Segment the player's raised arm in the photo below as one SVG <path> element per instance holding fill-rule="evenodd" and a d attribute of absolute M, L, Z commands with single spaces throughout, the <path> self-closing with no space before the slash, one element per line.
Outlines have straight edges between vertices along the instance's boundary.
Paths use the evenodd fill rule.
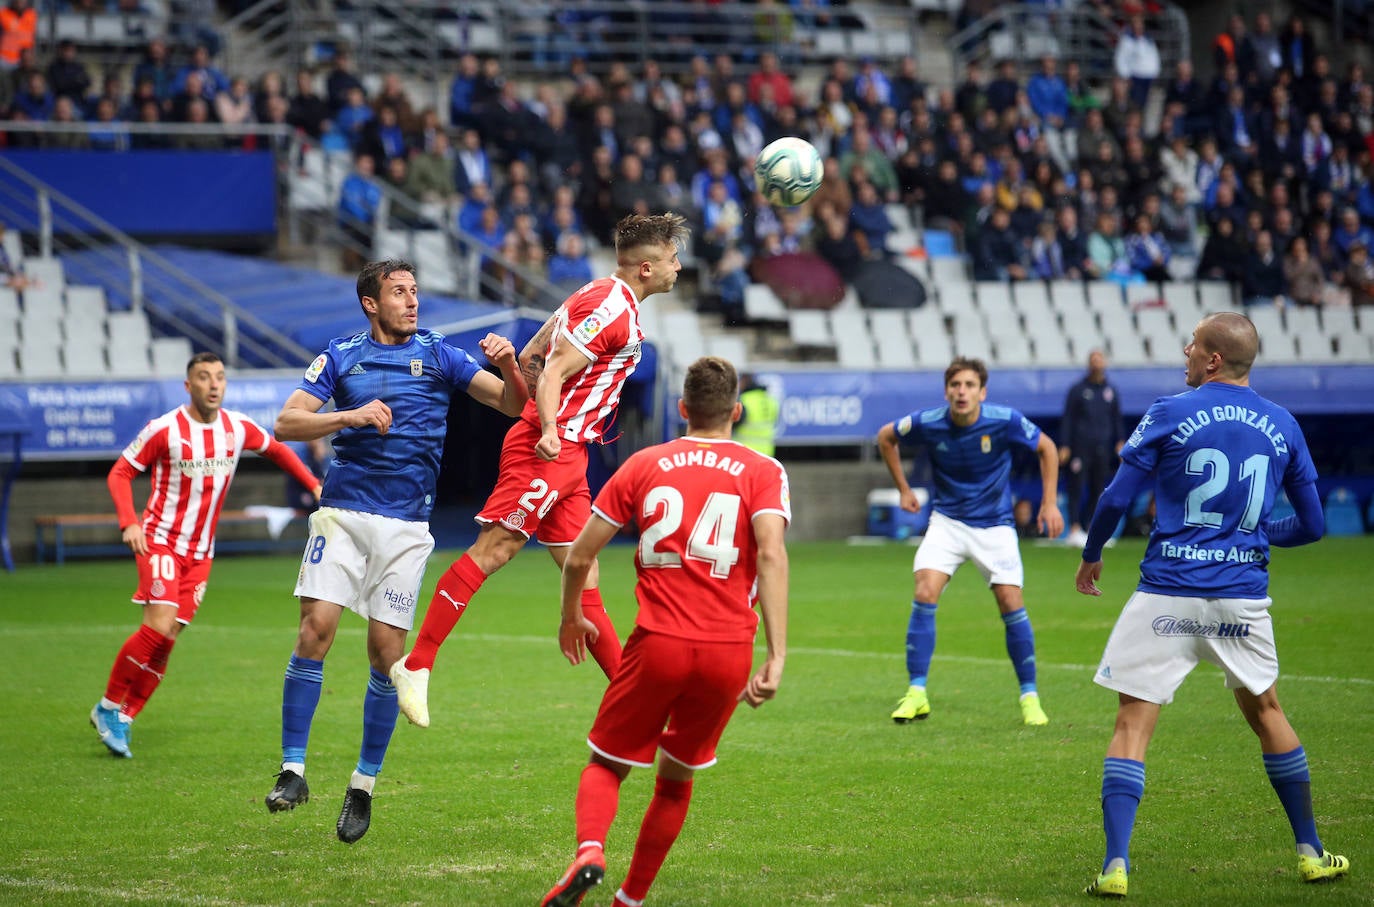
<path fill-rule="evenodd" d="M 536 391 L 538 380 L 545 367 L 545 354 L 557 328 L 559 315 L 556 311 L 546 321 L 521 351 L 518 357 L 519 366 L 527 384 L 528 394 L 533 396 Z"/>
<path fill-rule="evenodd" d="M 360 407 L 349 410 L 335 410 L 325 413 L 319 412 L 325 401 L 298 388 L 288 397 L 274 425 L 274 434 L 279 440 L 294 441 L 309 441 L 325 437 L 347 427 L 373 426 L 381 434 L 386 434 L 392 422 L 392 413 L 387 404 L 375 399 Z"/>
<path fill-rule="evenodd" d="M 484 370 L 475 375 L 469 385 L 468 392 L 474 399 L 509 416 L 518 416 L 528 400 L 529 392 L 525 379 L 522 375 L 513 345 L 508 339 L 494 333 L 489 333 L 478 344 L 484 355 L 501 373 L 501 380 Z"/>

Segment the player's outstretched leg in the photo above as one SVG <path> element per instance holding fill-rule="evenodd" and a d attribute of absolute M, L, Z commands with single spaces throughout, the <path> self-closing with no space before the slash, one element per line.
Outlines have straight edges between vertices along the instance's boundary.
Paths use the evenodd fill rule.
<path fill-rule="evenodd" d="M 123 720 L 118 707 L 102 697 L 93 708 L 90 714 L 90 723 L 97 731 L 99 738 L 112 755 L 124 758 L 132 758 L 127 733 L 130 723 Z"/>
<path fill-rule="evenodd" d="M 581 903 L 586 893 L 601 883 L 605 873 L 605 864 L 604 853 L 599 845 L 590 845 L 580 849 L 576 857 L 564 873 L 541 901 L 540 907 L 575 907 Z"/>
<path fill-rule="evenodd" d="M 1348 858 L 1326 851 L 1317 833 L 1311 798 L 1310 773 L 1304 747 L 1299 746 L 1285 753 L 1263 753 L 1262 757 L 1267 775 L 1284 809 L 1292 828 L 1299 856 L 1299 870 L 1304 882 L 1320 882 L 1333 880 L 1349 872 Z"/>
<path fill-rule="evenodd" d="M 924 686 L 911 685 L 892 713 L 891 718 L 897 723 L 901 724 L 916 720 L 923 720 L 929 717 L 931 710 L 928 697 Z"/>
<path fill-rule="evenodd" d="M 927 718 L 931 712 L 926 689 L 927 676 L 936 641 L 936 603 L 913 601 L 906 638 L 905 654 L 910 686 L 890 716 L 896 723 L 904 723 Z"/>
<path fill-rule="evenodd" d="M 1299 866 L 1303 881 L 1308 883 L 1330 881 L 1347 874 L 1349 870 L 1349 861 L 1345 856 L 1323 851 L 1322 855 L 1318 856 L 1303 854 L 1299 855 Z"/>
<path fill-rule="evenodd" d="M 1006 648 L 1015 670 L 1020 690 L 1020 706 L 1025 726 L 1046 726 L 1049 720 L 1041 706 L 1038 695 L 1034 639 L 1032 627 L 1026 611 L 1023 607 L 1001 615 L 1004 622 Z"/>
<path fill-rule="evenodd" d="M 266 807 L 273 812 L 288 810 L 308 801 L 309 790 L 304 777 L 306 752 L 311 725 L 321 694 L 323 679 L 323 660 L 302 658 L 293 653 L 286 669 L 283 690 L 282 719 L 282 759 L 281 768 L 274 786 L 265 799 Z"/>
<path fill-rule="evenodd" d="M 1106 843 L 1106 851 L 1102 870 L 1097 879 L 1085 889 L 1086 894 L 1107 897 L 1123 897 L 1127 894 L 1129 866 L 1129 844 L 1140 800 L 1143 796 L 1145 775 L 1143 762 L 1124 758 L 1106 757 L 1104 761 L 1101 802 Z"/>
<path fill-rule="evenodd" d="M 351 844 L 362 838 L 370 827 L 372 788 L 375 778 L 367 776 L 355 771 L 347 788 L 339 817 L 336 824 L 336 833 L 338 838 L 345 843 Z"/>
<path fill-rule="evenodd" d="M 457 624 L 471 599 L 484 582 L 487 576 L 466 552 L 440 578 L 429 604 L 411 652 L 390 667 L 389 676 L 397 691 L 400 710 L 412 724 L 423 728 L 429 726 L 430 719 L 427 701 L 428 681 L 439 649 Z"/>

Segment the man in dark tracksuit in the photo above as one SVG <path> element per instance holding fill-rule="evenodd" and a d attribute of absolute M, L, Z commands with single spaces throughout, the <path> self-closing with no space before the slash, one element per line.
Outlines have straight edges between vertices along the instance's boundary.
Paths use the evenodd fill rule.
<path fill-rule="evenodd" d="M 1070 545 L 1082 545 L 1086 540 L 1083 515 L 1092 515 L 1102 492 L 1115 472 L 1124 437 L 1119 395 L 1106 379 L 1107 359 L 1101 350 L 1093 350 L 1089 356 L 1087 374 L 1071 387 L 1067 395 L 1062 419 L 1060 451 L 1061 466 L 1067 465 L 1070 532 L 1067 539 Z"/>

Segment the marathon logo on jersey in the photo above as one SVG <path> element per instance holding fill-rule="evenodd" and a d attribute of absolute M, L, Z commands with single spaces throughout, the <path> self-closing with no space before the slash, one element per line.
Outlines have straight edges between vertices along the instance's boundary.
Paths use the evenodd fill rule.
<path fill-rule="evenodd" d="M 1157 637 L 1188 637 L 1240 639 L 1250 636 L 1251 625 L 1247 623 L 1214 622 L 1203 624 L 1193 618 L 1177 618 L 1168 614 L 1155 619 L 1152 623 L 1152 629 Z"/>
<path fill-rule="evenodd" d="M 410 362 L 410 372 L 413 377 L 421 377 L 424 371 L 422 359 L 412 359 Z"/>
<path fill-rule="evenodd" d="M 1145 430 L 1153 423 L 1153 419 L 1150 415 L 1146 414 L 1138 424 L 1127 442 L 1130 447 L 1138 447 L 1143 442 Z"/>
<path fill-rule="evenodd" d="M 413 593 L 397 590 L 387 587 L 382 594 L 388 608 L 401 614 L 409 614 L 414 607 L 415 599 Z"/>
<path fill-rule="evenodd" d="M 183 475 L 188 477 L 225 476 L 232 475 L 235 465 L 235 458 L 231 456 L 224 457 L 212 457 L 197 459 L 183 459 L 177 462 L 177 470 Z"/>
<path fill-rule="evenodd" d="M 320 375 L 328 362 L 327 355 L 322 352 L 311 364 L 307 369 L 304 376 L 307 381 L 311 383 L 316 383 Z"/>
<path fill-rule="evenodd" d="M 983 454 L 987 454 L 991 452 L 992 448 L 992 443 L 990 435 L 981 435 L 980 442 L 980 448 Z"/>

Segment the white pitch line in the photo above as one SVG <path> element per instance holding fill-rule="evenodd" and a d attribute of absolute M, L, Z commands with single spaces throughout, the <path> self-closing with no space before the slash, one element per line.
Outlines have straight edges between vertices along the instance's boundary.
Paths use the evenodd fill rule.
<path fill-rule="evenodd" d="M 0 876 L 0 890 L 8 889 L 34 891 L 49 895 L 59 894 L 64 895 L 70 894 L 97 898 L 101 900 L 155 900 L 159 902 L 190 905 L 211 905 L 215 907 L 241 907 L 248 902 L 200 896 L 181 896 L 160 887 L 154 895 L 142 890 L 116 887 L 80 885 L 49 879 L 22 879 L 9 876 Z"/>
<path fill-rule="evenodd" d="M 902 651 L 880 652 L 789 646 L 789 655 L 885 660 L 902 658 Z M 195 627 L 196 634 L 272 636 L 290 640 L 295 638 L 295 627 L 228 627 L 204 625 Z M 502 642 L 556 647 L 556 636 L 476 633 L 458 633 L 453 639 L 481 642 Z M 1374 678 L 1287 674 L 1281 674 L 1280 679 L 1284 681 L 1374 686 Z M 1005 663 L 1005 658 L 937 654 L 933 658 L 938 662 L 952 662 L 980 665 L 1000 665 Z M 82 625 L 64 629 L 64 633 L 76 632 L 105 635 L 128 634 L 128 625 Z M 1037 667 L 1053 670 L 1090 673 L 1096 670 L 1096 665 L 1037 661 Z M 7 636 L 50 635 L 50 627 L 6 627 L 0 624 L 0 639 Z M 364 637 L 367 629 L 359 626 L 340 626 L 336 636 Z"/>

